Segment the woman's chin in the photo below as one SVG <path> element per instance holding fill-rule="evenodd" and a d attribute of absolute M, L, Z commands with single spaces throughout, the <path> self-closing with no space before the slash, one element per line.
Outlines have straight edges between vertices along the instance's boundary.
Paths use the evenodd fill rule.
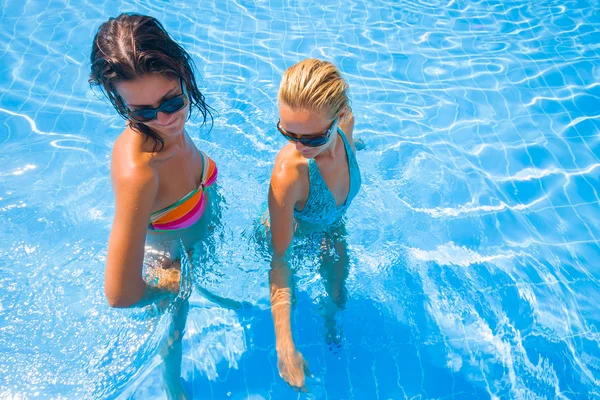
<path fill-rule="evenodd" d="M 153 128 L 158 131 L 161 136 L 166 137 L 172 137 L 182 134 L 184 129 L 184 125 L 183 121 L 177 120 L 170 124 L 166 125 L 158 125 Z"/>
<path fill-rule="evenodd" d="M 315 158 L 319 153 L 320 155 L 320 151 L 316 151 L 313 149 L 308 149 L 310 150 L 303 151 L 299 151 L 299 152 L 302 156 L 303 157 L 307 159 L 311 159 Z"/>
<path fill-rule="evenodd" d="M 314 158 L 314 154 L 311 153 L 313 152 L 298 152 L 302 155 L 301 156 L 307 159 L 311 159 Z"/>

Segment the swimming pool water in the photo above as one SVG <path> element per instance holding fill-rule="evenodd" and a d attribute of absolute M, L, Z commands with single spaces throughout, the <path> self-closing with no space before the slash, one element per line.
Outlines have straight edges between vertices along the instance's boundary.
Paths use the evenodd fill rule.
<path fill-rule="evenodd" d="M 164 398 L 159 349 L 170 325 L 172 309 L 156 306 L 123 311 L 109 309 L 103 296 L 103 269 L 114 206 L 109 177 L 110 148 L 125 124 L 88 86 L 90 43 L 99 24 L 123 11 L 155 15 L 195 58 L 208 103 L 218 112 L 212 131 L 191 123 L 188 130 L 198 146 L 218 162 L 224 202 L 215 259 L 195 269 L 201 285 L 221 295 L 251 304 L 241 311 L 226 310 L 192 292 L 182 349 L 181 373 L 187 389 L 198 399 L 284 399 L 296 397 L 325 399 L 480 398 L 600 398 L 599 312 L 600 158 L 600 14 L 598 1 L 347 1 L 343 2 L 287 1 L 117 2 L 5 0 L 0 6 L 0 354 L 0 398 Z M 316 255 L 308 253 L 296 269 L 295 342 L 312 369 L 306 394 L 296 394 L 278 377 L 268 294 L 268 264 L 254 242 L 254 223 L 263 211 L 272 162 L 283 141 L 276 131 L 276 93 L 282 71 L 307 56 L 330 59 L 345 73 L 352 90 L 357 135 L 366 145 L 357 155 L 364 183 L 347 216 L 350 265 L 347 281 L 348 303 L 337 316 L 342 346 L 329 346 L 324 339 L 325 290 L 317 272 Z"/>

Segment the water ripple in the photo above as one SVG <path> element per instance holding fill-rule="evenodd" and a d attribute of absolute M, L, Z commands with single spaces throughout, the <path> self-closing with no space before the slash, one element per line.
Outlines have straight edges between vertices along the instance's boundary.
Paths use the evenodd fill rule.
<path fill-rule="evenodd" d="M 95 5 L 59 0 L 46 4 L 9 0 L 0 6 L 0 221 L 4 240 L 0 249 L 0 346 L 6 360 L 0 366 L 0 397 L 154 398 L 164 393 L 159 349 L 168 334 L 175 310 L 190 295 L 181 366 L 185 385 L 197 397 L 289 398 L 291 393 L 277 375 L 268 297 L 267 264 L 253 235 L 258 215 L 263 215 L 273 157 L 284 141 L 275 130 L 277 90 L 282 71 L 304 57 L 320 57 L 336 62 L 350 82 L 357 136 L 366 146 L 358 154 L 364 184 L 347 217 L 350 268 L 347 279 L 348 305 L 338 316 L 345 336 L 338 354 L 323 345 L 323 314 L 327 296 L 317 270 L 318 256 L 309 254 L 298 274 L 294 337 L 316 376 L 307 396 L 318 398 L 447 398 L 580 398 L 599 395 L 600 321 L 596 315 L 600 277 L 596 264 L 600 253 L 600 120 L 598 2 L 559 1 L 505 2 L 439 0 L 399 2 L 350 0 L 342 5 L 300 1 L 153 2 L 127 1 Z M 210 303 L 184 281 L 184 293 L 176 302 L 126 312 L 109 310 L 103 300 L 102 275 L 114 206 L 109 177 L 110 147 L 125 125 L 102 97 L 90 90 L 87 81 L 90 40 L 101 21 L 127 10 L 153 14 L 189 50 L 199 69 L 201 89 L 217 112 L 214 129 L 201 128 L 198 120 L 190 120 L 189 131 L 194 141 L 218 162 L 224 203 L 214 259 L 195 271 L 194 279 L 220 296 L 254 305 L 247 314 Z"/>

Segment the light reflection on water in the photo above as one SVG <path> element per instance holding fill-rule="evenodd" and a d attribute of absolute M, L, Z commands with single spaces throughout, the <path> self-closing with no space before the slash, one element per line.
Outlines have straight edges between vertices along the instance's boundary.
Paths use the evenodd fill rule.
<path fill-rule="evenodd" d="M 598 255 L 600 187 L 598 8 L 596 3 L 543 1 L 533 2 L 347 2 L 342 6 L 300 2 L 155 3 L 149 8 L 133 1 L 105 4 L 51 2 L 44 11 L 34 2 L 7 1 L 0 15 L 0 159 L 4 168 L 0 172 L 0 348 L 5 360 L 0 366 L 0 396 L 162 398 L 161 347 L 172 329 L 177 302 L 124 311 L 108 309 L 102 294 L 103 270 L 114 206 L 109 179 L 109 153 L 124 124 L 106 104 L 93 96 L 87 84 L 90 42 L 100 23 L 124 10 L 154 14 L 193 55 L 202 76 L 202 88 L 217 113 L 213 131 L 201 130 L 197 121 L 188 126 L 192 138 L 219 166 L 219 191 L 223 198 L 212 258 L 191 255 L 192 282 L 218 296 L 246 304 L 239 309 L 223 307 L 191 289 L 182 345 L 181 375 L 196 398 L 288 398 L 292 393 L 278 377 L 268 299 L 268 264 L 255 240 L 256 223 L 264 211 L 270 168 L 282 140 L 274 131 L 276 91 L 282 71 L 303 57 L 329 58 L 341 68 L 351 84 L 357 134 L 367 146 L 357 154 L 363 177 L 363 188 L 348 212 L 347 224 L 350 265 L 347 278 L 348 302 L 337 318 L 343 334 L 341 349 L 329 350 L 323 320 L 325 291 L 314 254 L 307 254 L 296 267 L 295 338 L 313 373 L 306 398 L 498 397 L 517 398 L 598 396 Z"/>

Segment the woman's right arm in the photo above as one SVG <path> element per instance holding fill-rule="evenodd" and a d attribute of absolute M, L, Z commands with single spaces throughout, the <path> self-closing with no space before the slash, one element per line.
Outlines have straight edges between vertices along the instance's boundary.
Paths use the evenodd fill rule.
<path fill-rule="evenodd" d="M 146 233 L 153 203 L 158 189 L 158 181 L 153 169 L 146 165 L 127 168 L 117 169 L 114 162 L 112 177 L 116 203 L 115 208 L 115 214 L 109 240 L 105 273 L 105 294 L 110 307 L 128 307 L 134 305 L 142 299 L 146 291 L 147 286 L 142 277 Z"/>
<path fill-rule="evenodd" d="M 269 210 L 273 252 L 270 273 L 270 292 L 271 306 L 276 336 L 276 347 L 278 351 L 288 348 L 293 348 L 294 344 L 292 339 L 290 315 L 291 309 L 291 271 L 285 259 L 285 253 L 293 240 L 293 208 L 294 204 L 292 186 L 285 176 L 274 171 L 271 181 L 269 192 Z"/>
<path fill-rule="evenodd" d="M 291 274 L 290 268 L 285 259 L 285 254 L 292 241 L 294 233 L 294 206 L 300 195 L 300 181 L 297 166 L 288 166 L 278 157 L 272 174 L 269 195 L 270 228 L 272 237 L 273 256 L 271 264 L 270 276 L 270 292 L 271 308 L 275 330 L 278 367 L 281 377 L 292 386 L 298 388 L 304 388 L 305 380 L 305 374 L 308 370 L 307 364 L 301 353 L 297 351 L 293 340 L 291 326 L 291 299 L 292 295 Z"/>

